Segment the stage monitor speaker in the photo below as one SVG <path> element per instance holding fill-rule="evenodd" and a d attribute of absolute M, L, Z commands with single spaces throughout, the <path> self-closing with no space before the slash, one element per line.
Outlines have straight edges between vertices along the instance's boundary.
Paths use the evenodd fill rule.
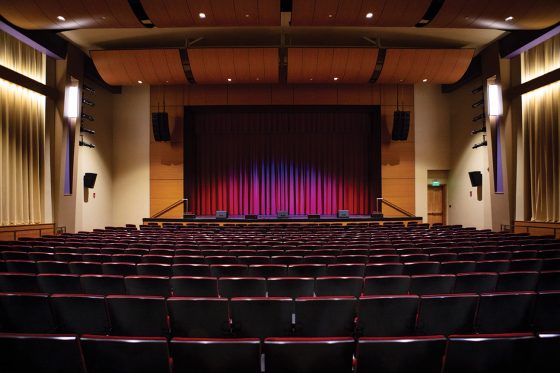
<path fill-rule="evenodd" d="M 186 213 L 183 215 L 184 219 L 187 219 L 191 220 L 196 218 L 196 215 L 192 213 Z"/>
<path fill-rule="evenodd" d="M 349 218 L 349 210 L 338 210 L 337 215 L 338 218 Z"/>
<path fill-rule="evenodd" d="M 320 219 L 320 215 L 318 214 L 308 214 L 307 216 L 309 220 L 316 220 Z"/>
<path fill-rule="evenodd" d="M 248 214 L 246 215 L 245 216 L 245 220 L 256 220 L 258 219 L 258 215 L 254 214 Z"/>
<path fill-rule="evenodd" d="M 94 187 L 96 180 L 97 174 L 95 173 L 85 173 L 84 176 L 84 187 L 87 188 L 94 188 Z"/>
<path fill-rule="evenodd" d="M 383 214 L 379 212 L 375 211 L 371 213 L 371 217 L 375 220 L 382 220 L 383 218 Z"/>
<path fill-rule="evenodd" d="M 153 133 L 155 141 L 170 141 L 170 134 L 168 120 L 168 112 L 153 112 L 152 115 L 152 121 Z"/>
<path fill-rule="evenodd" d="M 392 141 L 403 141 L 407 140 L 410 126 L 410 111 L 395 111 L 394 114 L 392 136 Z"/>
<path fill-rule="evenodd" d="M 216 219 L 227 219 L 228 217 L 228 212 L 224 210 L 217 210 L 216 213 Z"/>
<path fill-rule="evenodd" d="M 281 210 L 277 212 L 277 218 L 282 219 L 284 219 L 288 218 L 288 211 L 286 210 Z"/>
<path fill-rule="evenodd" d="M 482 186 L 482 173 L 479 171 L 470 171 L 469 173 L 469 177 L 471 182 L 471 186 L 473 187 L 477 187 Z"/>

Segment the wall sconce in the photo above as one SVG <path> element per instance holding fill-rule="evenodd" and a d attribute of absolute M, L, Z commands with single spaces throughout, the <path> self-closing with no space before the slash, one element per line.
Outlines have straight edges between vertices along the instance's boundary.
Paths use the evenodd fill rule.
<path fill-rule="evenodd" d="M 489 116 L 499 116 L 503 113 L 501 93 L 501 87 L 497 84 L 495 80 L 488 82 L 488 112 Z"/>
<path fill-rule="evenodd" d="M 79 90 L 78 86 L 77 81 L 72 81 L 71 85 L 67 89 L 67 99 L 65 104 L 66 108 L 66 116 L 73 119 L 78 118 L 79 114 L 80 103 L 79 98 Z"/>

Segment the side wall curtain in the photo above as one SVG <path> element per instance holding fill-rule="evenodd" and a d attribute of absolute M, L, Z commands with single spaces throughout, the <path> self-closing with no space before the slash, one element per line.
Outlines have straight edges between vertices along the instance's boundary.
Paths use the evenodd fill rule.
<path fill-rule="evenodd" d="M 7 81 L 0 79 L 0 225 L 27 224 L 41 223 L 43 219 L 42 209 L 44 168 L 42 159 L 45 149 L 45 97 L 27 89 Z M 38 81 L 45 83 L 45 56 L 8 35 L 0 31 L 0 64 Z"/>
<path fill-rule="evenodd" d="M 560 81 L 549 85 L 523 95 L 523 125 L 524 141 L 526 145 L 526 163 L 529 167 L 532 221 L 554 222 L 560 222 Z M 557 36 L 526 52 L 522 56 L 522 81 L 528 81 L 560 67 L 560 36 Z"/>
<path fill-rule="evenodd" d="M 231 214 L 251 214 L 274 215 L 282 209 L 292 214 L 335 214 L 338 209 L 349 209 L 351 214 L 368 214 L 380 192 L 373 181 L 374 167 L 380 168 L 379 158 L 373 154 L 379 147 L 374 146 L 372 138 L 380 138 L 374 134 L 379 125 L 373 123 L 372 114 L 367 112 L 281 112 L 201 112 L 188 116 L 195 123 L 188 123 L 187 127 L 194 126 L 193 130 L 187 130 L 187 135 L 195 136 L 195 141 L 186 139 L 185 143 L 197 150 L 188 152 L 197 159 L 184 161 L 196 170 L 185 170 L 190 186 L 191 205 L 195 214 L 212 215 L 217 210 L 226 210 Z"/>

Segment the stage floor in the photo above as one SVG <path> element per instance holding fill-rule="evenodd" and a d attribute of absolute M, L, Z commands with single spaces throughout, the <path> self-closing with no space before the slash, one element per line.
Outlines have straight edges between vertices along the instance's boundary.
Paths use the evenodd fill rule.
<path fill-rule="evenodd" d="M 142 220 L 146 223 L 154 222 L 161 223 L 177 222 L 186 223 L 293 223 L 308 222 L 319 223 L 323 222 L 327 223 L 338 222 L 373 222 L 396 221 L 422 221 L 422 217 L 384 217 L 380 215 L 373 216 L 369 215 L 351 215 L 347 218 L 340 218 L 335 215 L 318 215 L 318 218 L 306 215 L 290 215 L 285 218 L 279 218 L 275 215 L 257 215 L 256 218 L 244 215 L 231 215 L 226 218 L 218 218 L 212 215 L 203 215 L 199 216 L 194 216 L 187 218 L 145 218 Z"/>

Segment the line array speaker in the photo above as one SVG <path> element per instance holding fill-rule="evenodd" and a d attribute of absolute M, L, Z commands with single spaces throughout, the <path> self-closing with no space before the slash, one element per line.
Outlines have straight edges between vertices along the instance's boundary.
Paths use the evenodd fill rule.
<path fill-rule="evenodd" d="M 168 112 L 153 112 L 152 115 L 152 121 L 153 133 L 155 141 L 170 141 L 170 134 L 168 120 Z"/>
<path fill-rule="evenodd" d="M 392 136 L 392 141 L 403 141 L 407 140 L 410 126 L 410 111 L 395 111 L 394 114 Z"/>

